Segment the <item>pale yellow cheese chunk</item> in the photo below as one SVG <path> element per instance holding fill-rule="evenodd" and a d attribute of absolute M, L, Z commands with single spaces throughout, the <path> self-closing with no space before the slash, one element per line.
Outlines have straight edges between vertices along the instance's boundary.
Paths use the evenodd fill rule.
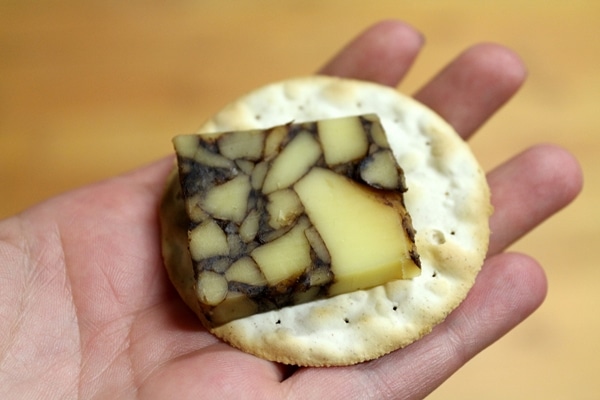
<path fill-rule="evenodd" d="M 294 191 L 290 189 L 283 189 L 271 193 L 268 197 L 268 202 L 266 209 L 269 216 L 269 225 L 275 229 L 287 226 L 293 223 L 295 220 L 303 211 L 302 205 L 298 197 Z"/>
<path fill-rule="evenodd" d="M 212 305 L 216 305 L 222 302 L 226 297 L 228 293 L 228 284 L 225 278 L 221 275 L 212 271 L 202 271 L 198 277 L 196 285 L 196 292 L 200 301 L 206 304 Z"/>
<path fill-rule="evenodd" d="M 325 160 L 328 165 L 335 165 L 357 160 L 363 158 L 367 153 L 369 145 L 367 137 L 364 129 L 359 118 L 339 118 L 322 120 L 317 122 L 318 130 L 318 135 L 323 148 Z"/>
<path fill-rule="evenodd" d="M 255 262 L 249 257 L 247 256 L 239 259 L 230 266 L 225 273 L 225 278 L 229 281 L 233 281 L 245 283 L 258 286 L 266 284 L 265 279 L 258 268 Z"/>
<path fill-rule="evenodd" d="M 329 170 L 321 168 L 314 168 L 294 186 L 305 208 L 307 214 L 324 241 L 331 256 L 331 268 L 336 279 L 330 290 L 330 294 L 341 293 L 371 287 L 397 279 L 405 278 L 403 272 L 404 264 L 414 264 L 410 258 L 408 242 L 403 230 L 401 217 L 395 209 L 384 204 L 354 182 Z M 413 266 L 417 273 L 419 267 Z"/>
<path fill-rule="evenodd" d="M 264 140 L 264 132 L 260 130 L 255 131 L 243 132 L 229 132 L 221 137 L 218 142 L 218 146 L 221 154 L 231 160 L 235 159 L 258 160 L 262 155 Z"/>
<path fill-rule="evenodd" d="M 308 225 L 308 221 L 299 221 L 288 233 L 252 251 L 251 256 L 256 262 L 270 285 L 275 285 L 291 278 L 297 277 L 311 265 L 312 261 L 310 255 L 310 246 L 304 232 Z"/>
<path fill-rule="evenodd" d="M 191 256 L 195 259 L 199 260 L 216 256 L 225 256 L 229 254 L 229 247 L 225 233 L 223 231 L 214 220 L 209 219 L 191 230 L 189 234 L 189 247 Z"/>
<path fill-rule="evenodd" d="M 250 180 L 247 175 L 240 175 L 227 182 L 213 188 L 208 192 L 202 202 L 203 209 L 215 217 L 221 219 L 225 219 L 234 221 L 240 223 L 244 220 L 247 210 L 247 201 L 248 195 L 251 189 Z"/>
<path fill-rule="evenodd" d="M 318 160 L 322 153 L 321 147 L 311 134 L 307 132 L 301 132 L 285 147 L 273 162 L 267 173 L 262 189 L 263 193 L 268 194 L 276 190 L 287 188 L 295 182 L 308 171 L 311 166 Z"/>

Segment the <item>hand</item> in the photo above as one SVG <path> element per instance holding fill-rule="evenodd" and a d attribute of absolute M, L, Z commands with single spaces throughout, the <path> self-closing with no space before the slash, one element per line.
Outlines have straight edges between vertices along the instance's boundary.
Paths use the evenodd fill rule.
<path fill-rule="evenodd" d="M 540 266 L 528 256 L 502 252 L 506 247 L 573 199 L 581 188 L 581 173 L 575 160 L 562 149 L 548 145 L 531 148 L 488 173 L 495 213 L 491 220 L 492 235 L 489 256 L 471 292 L 461 306 L 427 336 L 404 349 L 370 362 L 350 367 L 322 369 L 305 368 L 295 369 L 268 362 L 235 350 L 207 333 L 170 286 L 161 261 L 157 214 L 159 200 L 172 159 L 166 159 L 136 171 L 56 197 L 0 223 L 0 398 L 127 398 L 285 398 L 422 398 L 437 387 L 464 363 L 522 321 L 540 305 L 546 293 L 546 281 Z M 414 95 L 448 120 L 466 139 L 519 88 L 525 77 L 524 66 L 512 52 L 497 45 L 481 44 L 466 50 Z M 396 86 L 411 65 L 422 44 L 421 36 L 406 24 L 388 20 L 370 28 L 341 51 L 321 72 L 327 74 L 371 80 Z"/>

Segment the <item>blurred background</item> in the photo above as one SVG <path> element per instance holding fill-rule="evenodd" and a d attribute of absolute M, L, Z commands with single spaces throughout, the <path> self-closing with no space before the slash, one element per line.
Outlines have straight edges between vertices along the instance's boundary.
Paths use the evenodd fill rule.
<path fill-rule="evenodd" d="M 479 41 L 499 42 L 516 50 L 528 64 L 530 76 L 521 93 L 483 128 L 471 144 L 486 170 L 536 142 L 558 143 L 576 154 L 585 171 L 585 190 L 575 203 L 514 246 L 514 250 L 530 253 L 546 266 L 549 282 L 548 300 L 529 320 L 477 357 L 429 397 L 433 399 L 594 399 L 600 397 L 600 339 L 600 269 L 594 253 L 600 234 L 600 167 L 598 163 L 600 140 L 600 2 L 594 0 L 548 1 L 404 1 L 398 0 L 358 1 L 175 0 L 169 1 L 54 1 L 0 0 L 0 219 L 8 216 L 55 194 L 141 166 L 170 153 L 172 135 L 195 131 L 207 117 L 238 95 L 271 81 L 313 72 L 351 38 L 376 21 L 388 18 L 404 19 L 427 36 L 427 45 L 399 90 L 412 93 L 459 52 Z"/>

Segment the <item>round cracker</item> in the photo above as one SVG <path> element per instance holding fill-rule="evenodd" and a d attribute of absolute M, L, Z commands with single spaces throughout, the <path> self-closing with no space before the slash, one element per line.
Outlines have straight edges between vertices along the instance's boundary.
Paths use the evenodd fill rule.
<path fill-rule="evenodd" d="M 422 337 L 445 318 L 467 295 L 483 262 L 487 249 L 489 237 L 488 221 L 491 210 L 489 190 L 482 170 L 467 145 L 445 121 L 425 106 L 391 88 L 368 82 L 321 76 L 310 76 L 271 84 L 250 93 L 227 106 L 201 127 L 200 133 L 262 128 L 289 123 L 372 113 L 379 116 L 399 165 L 404 169 L 408 190 L 405 194 L 405 202 L 416 230 L 416 242 L 422 265 L 422 275 L 413 279 L 390 282 L 381 286 L 242 318 L 210 330 L 213 334 L 241 350 L 272 361 L 303 366 L 332 366 L 349 365 L 373 359 L 405 346 Z M 193 273 L 187 250 L 186 223 L 175 170 L 170 179 L 161 211 L 161 221 L 163 228 L 163 255 L 170 278 L 184 300 L 202 318 L 193 289 Z"/>

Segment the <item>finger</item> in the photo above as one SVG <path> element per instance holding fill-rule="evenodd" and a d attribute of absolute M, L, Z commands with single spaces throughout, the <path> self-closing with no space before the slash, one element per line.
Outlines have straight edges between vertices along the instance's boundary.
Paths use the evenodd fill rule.
<path fill-rule="evenodd" d="M 399 21 L 388 20 L 376 24 L 366 30 L 344 48 L 318 72 L 322 74 L 350 78 L 368 80 L 391 86 L 396 86 L 409 69 L 417 55 L 424 41 L 422 35 L 409 25 Z"/>
<path fill-rule="evenodd" d="M 545 297 L 547 285 L 544 273 L 535 261 L 525 256 L 505 253 L 489 259 L 479 276 L 476 284 L 463 304 L 427 336 L 407 347 L 374 361 L 351 367 L 323 369 L 301 369 L 282 384 L 292 386 L 290 392 L 295 390 L 305 398 L 350 398 L 405 399 L 422 398 L 442 383 L 471 358 L 516 326 L 539 306 Z"/>
<path fill-rule="evenodd" d="M 283 398 L 270 393 L 278 389 L 281 372 L 281 366 L 242 352 L 222 342 L 218 342 L 212 345 L 190 352 L 162 365 L 154 370 L 151 375 L 142 382 L 137 391 L 140 398 L 175 399 L 207 399 L 268 398 Z"/>
<path fill-rule="evenodd" d="M 125 185 L 145 192 L 141 194 L 151 198 L 160 199 L 161 196 L 165 188 L 165 183 L 169 174 L 175 166 L 175 162 L 174 155 L 170 155 L 129 172 L 117 178 L 117 179 L 122 180 Z"/>
<path fill-rule="evenodd" d="M 547 218 L 561 209 L 572 201 L 581 190 L 583 178 L 579 164 L 573 156 L 563 149 L 550 145 L 538 145 L 514 157 L 488 174 L 488 179 L 492 193 L 492 203 L 495 209 L 490 221 L 491 234 L 489 254 L 496 254 L 507 247 Z"/>
<path fill-rule="evenodd" d="M 525 66 L 518 56 L 510 50 L 496 44 L 480 44 L 470 48 L 460 55 L 428 83 L 415 94 L 415 98 L 432 108 L 451 124 L 465 138 L 469 136 L 476 130 L 516 92 L 525 80 L 526 74 Z"/>

